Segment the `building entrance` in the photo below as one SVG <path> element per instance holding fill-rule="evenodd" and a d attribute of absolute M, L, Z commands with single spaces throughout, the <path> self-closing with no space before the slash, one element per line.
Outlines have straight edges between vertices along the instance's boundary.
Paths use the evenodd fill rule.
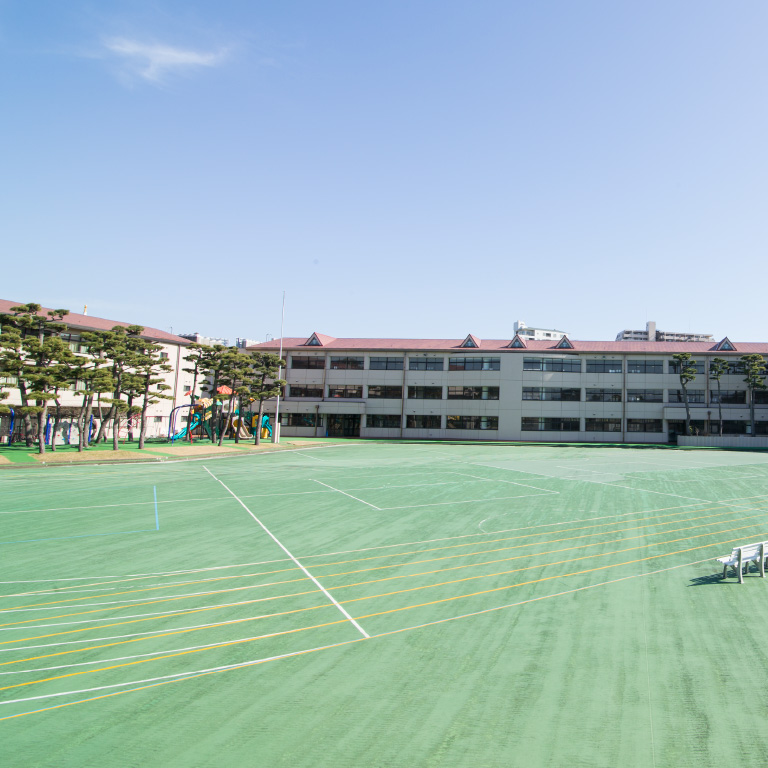
<path fill-rule="evenodd" d="M 327 432 L 329 437 L 360 437 L 360 430 L 361 418 L 359 414 L 327 414 Z"/>

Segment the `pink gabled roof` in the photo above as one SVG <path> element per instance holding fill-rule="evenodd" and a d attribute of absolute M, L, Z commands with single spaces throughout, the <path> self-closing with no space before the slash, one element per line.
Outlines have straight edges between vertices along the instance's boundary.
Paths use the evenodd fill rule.
<path fill-rule="evenodd" d="M 478 340 L 477 352 L 502 352 L 515 353 L 548 352 L 562 355 L 577 352 L 600 354 L 615 354 L 638 353 L 648 355 L 672 354 L 686 352 L 693 354 L 739 355 L 749 353 L 768 354 L 768 342 L 749 342 L 733 343 L 737 351 L 731 352 L 717 349 L 717 342 L 593 341 L 568 340 L 573 346 L 573 350 L 556 348 L 560 340 L 525 340 L 525 348 L 509 348 L 510 339 L 498 340 Z M 441 352 L 466 351 L 461 345 L 465 339 L 413 339 L 391 338 L 336 338 L 324 336 L 323 348 L 306 346 L 307 337 L 287 337 L 282 340 L 284 351 L 308 351 L 322 349 L 330 351 L 411 352 Z M 280 338 L 248 347 L 250 349 L 279 350 Z"/>
<path fill-rule="evenodd" d="M 141 325 L 141 323 L 133 323 L 112 320 L 70 312 L 60 323 L 77 330 L 97 330 L 101 331 L 110 330 L 115 326 Z M 169 333 L 156 328 L 144 327 L 143 337 L 155 341 L 188 346 L 191 342 L 187 339 Z M 19 306 L 25 303 L 0 299 L 0 314 L 11 314 L 11 307 Z M 43 307 L 40 314 L 45 315 L 51 308 Z"/>

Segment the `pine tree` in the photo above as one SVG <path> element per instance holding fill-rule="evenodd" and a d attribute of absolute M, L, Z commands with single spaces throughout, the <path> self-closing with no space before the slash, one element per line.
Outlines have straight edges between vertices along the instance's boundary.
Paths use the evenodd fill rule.
<path fill-rule="evenodd" d="M 755 436 L 756 431 L 755 408 L 755 395 L 756 391 L 766 389 L 765 377 L 766 375 L 766 361 L 761 354 L 754 353 L 740 356 L 740 360 L 742 371 L 745 375 L 744 381 L 747 385 L 750 411 L 751 435 Z"/>
<path fill-rule="evenodd" d="M 717 395 L 719 422 L 719 434 L 722 438 L 723 430 L 722 406 L 721 383 L 722 376 L 728 373 L 730 369 L 728 361 L 722 358 L 716 357 L 712 359 L 710 367 L 710 379 L 717 382 Z"/>
<path fill-rule="evenodd" d="M 697 371 L 695 364 L 690 353 L 685 352 L 672 355 L 679 368 L 679 379 L 682 390 L 686 413 L 685 435 L 691 434 L 690 417 L 690 407 L 687 387 L 689 383 L 695 380 Z"/>

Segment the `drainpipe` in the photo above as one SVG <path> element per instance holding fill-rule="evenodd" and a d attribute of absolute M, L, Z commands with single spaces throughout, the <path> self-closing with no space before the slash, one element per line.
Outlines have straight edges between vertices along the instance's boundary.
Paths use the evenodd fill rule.
<path fill-rule="evenodd" d="M 622 378 L 623 376 L 622 392 L 622 443 L 626 443 L 626 404 L 627 392 L 626 388 L 627 378 L 627 357 L 625 353 L 622 357 Z"/>
<path fill-rule="evenodd" d="M 400 438 L 404 438 L 405 419 L 404 412 L 406 399 L 406 375 L 407 353 L 403 351 L 403 367 L 401 401 L 401 419 Z"/>

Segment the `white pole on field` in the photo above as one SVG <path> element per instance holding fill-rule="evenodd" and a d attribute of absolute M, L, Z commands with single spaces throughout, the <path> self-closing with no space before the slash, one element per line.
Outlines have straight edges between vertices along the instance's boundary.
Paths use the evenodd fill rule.
<path fill-rule="evenodd" d="M 280 443 L 280 395 L 278 391 L 276 403 L 275 423 L 273 429 L 273 434 L 272 439 L 273 443 Z M 285 291 L 283 291 L 282 306 L 280 335 L 279 356 L 282 361 L 283 347 L 283 334 L 285 310 Z M 278 379 L 282 378 L 282 366 L 280 366 L 278 370 Z"/>

